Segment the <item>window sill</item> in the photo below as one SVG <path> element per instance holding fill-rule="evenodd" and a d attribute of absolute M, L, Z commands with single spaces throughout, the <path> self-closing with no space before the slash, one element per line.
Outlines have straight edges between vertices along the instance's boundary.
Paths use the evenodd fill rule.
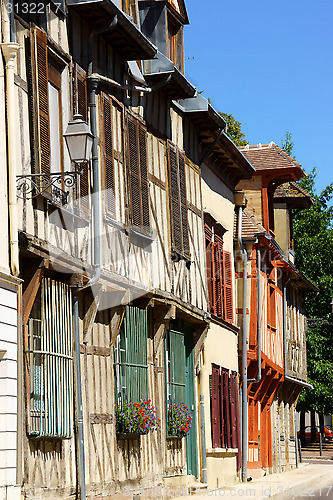
<path fill-rule="evenodd" d="M 134 245 L 140 246 L 144 248 L 148 251 L 151 252 L 151 244 L 153 243 L 154 239 L 152 234 L 150 233 L 141 231 L 140 228 L 135 228 L 135 230 L 132 226 L 129 230 L 130 240 Z"/>
<path fill-rule="evenodd" d="M 61 211 L 61 217 L 63 220 L 66 229 L 82 228 L 88 226 L 90 222 L 90 217 L 80 211 L 79 210 L 79 214 L 74 213 L 72 209 L 67 209 L 53 202 L 47 198 L 47 202 L 48 210 L 52 211 L 59 210 Z"/>
<path fill-rule="evenodd" d="M 240 329 L 238 326 L 233 323 L 229 322 L 222 318 L 220 318 L 211 313 L 211 321 L 219 325 L 224 327 L 229 330 L 235 333 L 238 333 Z"/>
<path fill-rule="evenodd" d="M 122 232 L 125 233 L 127 232 L 125 227 L 124 224 L 118 221 L 112 217 L 108 215 L 105 215 L 104 219 L 106 223 L 116 228 Z"/>
<path fill-rule="evenodd" d="M 236 455 L 238 452 L 238 448 L 211 448 L 213 449 L 208 449 L 206 450 L 206 454 L 208 457 L 211 456 L 232 455 Z"/>

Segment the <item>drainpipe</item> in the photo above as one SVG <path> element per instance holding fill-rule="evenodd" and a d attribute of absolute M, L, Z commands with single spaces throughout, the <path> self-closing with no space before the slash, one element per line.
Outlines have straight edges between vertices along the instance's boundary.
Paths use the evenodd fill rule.
<path fill-rule="evenodd" d="M 86 500 L 85 466 L 84 439 L 83 424 L 82 394 L 81 375 L 80 350 L 79 315 L 78 295 L 80 291 L 92 286 L 100 279 L 101 271 L 101 253 L 100 236 L 101 232 L 100 211 L 100 176 L 99 172 L 97 126 L 96 99 L 96 93 L 98 85 L 98 79 L 94 78 L 89 78 L 90 89 L 89 96 L 90 127 L 93 136 L 92 155 L 92 170 L 93 178 L 91 194 L 93 229 L 93 248 L 94 274 L 84 286 L 74 290 L 73 297 L 74 332 L 75 344 L 75 366 L 76 393 L 77 429 L 78 453 L 78 483 L 80 494 L 80 500 Z"/>
<path fill-rule="evenodd" d="M 241 251 L 241 255 L 243 262 L 243 305 L 242 328 L 242 406 L 242 480 L 243 482 L 247 482 L 248 434 L 248 413 L 247 390 L 247 320 L 246 315 L 247 293 L 247 266 L 248 260 L 247 251 L 242 240 L 242 208 L 240 205 L 238 215 L 238 241 Z"/>
<path fill-rule="evenodd" d="M 262 307 L 261 281 L 261 251 L 258 247 L 257 253 L 258 259 L 258 264 L 257 287 L 258 292 L 257 301 L 258 306 L 257 315 L 257 325 L 258 347 L 258 369 L 257 376 L 252 379 L 248 379 L 248 383 L 256 383 L 260 381 L 262 376 L 261 369 L 261 361 L 262 339 L 261 321 Z"/>
<path fill-rule="evenodd" d="M 207 465 L 206 450 L 205 429 L 205 424 L 204 403 L 204 396 L 200 394 L 200 420 L 201 442 L 201 446 L 202 468 L 202 475 L 203 483 L 207 485 Z"/>
<path fill-rule="evenodd" d="M 14 70 L 17 53 L 20 48 L 19 44 L 15 42 L 15 34 L 12 16 L 9 17 L 6 4 L 4 1 L 2 13 L 2 21 L 3 37 L 4 41 L 1 46 L 5 62 L 6 72 L 6 96 L 7 104 L 6 108 L 7 116 L 7 151 L 8 173 L 8 192 L 9 226 L 10 266 L 12 275 L 17 277 L 19 273 L 18 229 L 17 206 L 16 181 L 17 168 L 16 145 L 16 139 L 17 135 L 16 124 L 15 89 L 14 80 Z"/>

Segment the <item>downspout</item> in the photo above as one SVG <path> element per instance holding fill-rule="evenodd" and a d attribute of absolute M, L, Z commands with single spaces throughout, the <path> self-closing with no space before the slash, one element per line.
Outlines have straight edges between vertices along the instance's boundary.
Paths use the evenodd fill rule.
<path fill-rule="evenodd" d="M 207 484 L 207 463 L 206 450 L 205 429 L 205 423 L 204 402 L 204 395 L 200 395 L 200 420 L 201 442 L 201 447 L 202 469 L 202 479 L 204 484 Z"/>
<path fill-rule="evenodd" d="M 1 46 L 5 62 L 6 72 L 6 96 L 7 104 L 6 108 L 7 124 L 7 148 L 8 182 L 8 199 L 9 221 L 9 239 L 10 267 L 12 275 L 17 277 L 19 273 L 18 227 L 17 206 L 16 179 L 17 172 L 16 141 L 17 132 L 16 127 L 15 85 L 14 82 L 14 70 L 17 53 L 20 48 L 19 44 L 15 42 L 15 35 L 12 16 L 9 18 L 5 2 L 4 1 L 2 13 L 3 42 Z"/>
<path fill-rule="evenodd" d="M 89 108 L 91 132 L 93 136 L 92 155 L 92 181 L 91 194 L 93 229 L 93 248 L 94 274 L 84 286 L 74 290 L 73 297 L 74 332 L 75 344 L 75 375 L 76 385 L 75 398 L 77 417 L 77 432 L 78 454 L 78 483 L 80 494 L 80 500 L 86 500 L 85 464 L 83 420 L 82 397 L 82 386 L 81 373 L 80 350 L 79 311 L 78 295 L 80 291 L 92 286 L 100 280 L 101 270 L 101 252 L 100 237 L 101 233 L 100 210 L 100 179 L 98 155 L 97 121 L 96 104 L 96 93 L 99 82 L 97 78 L 89 78 L 90 89 L 88 106 Z"/>
<path fill-rule="evenodd" d="M 248 260 L 247 251 L 242 240 L 242 208 L 240 205 L 238 215 L 238 241 L 241 252 L 241 256 L 243 261 L 243 305 L 242 328 L 242 406 L 242 411 L 241 415 L 242 421 L 242 481 L 247 483 L 247 469 L 248 447 L 248 418 L 247 385 L 247 320 L 246 315 L 247 293 L 247 266 Z"/>
<path fill-rule="evenodd" d="M 257 315 L 257 325 L 258 347 L 258 369 L 256 377 L 252 379 L 248 379 L 248 383 L 256 383 L 260 381 L 262 376 L 261 367 L 261 361 L 262 339 L 261 321 L 262 307 L 261 281 L 261 251 L 259 247 L 257 251 L 258 259 L 258 264 L 257 287 L 258 292 L 257 301 L 258 306 Z"/>

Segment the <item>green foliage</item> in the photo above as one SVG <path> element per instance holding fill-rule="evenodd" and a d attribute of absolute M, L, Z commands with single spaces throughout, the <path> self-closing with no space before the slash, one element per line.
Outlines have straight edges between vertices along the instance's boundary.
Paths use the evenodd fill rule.
<path fill-rule="evenodd" d="M 292 139 L 292 135 L 288 130 L 285 134 L 285 139 L 281 141 L 281 147 L 290 157 L 292 154 L 294 144 L 291 139 Z"/>
<path fill-rule="evenodd" d="M 245 139 L 245 135 L 241 130 L 241 123 L 235 120 L 235 118 L 230 114 L 219 112 L 219 114 L 223 117 L 227 124 L 227 134 L 237 146 L 244 146 L 248 144 L 248 143 Z"/>
<path fill-rule="evenodd" d="M 318 195 L 315 190 L 316 168 L 298 183 L 310 194 L 314 204 L 308 209 L 295 212 L 293 219 L 296 265 L 319 289 L 317 297 L 314 292 L 307 297 L 306 303 L 309 326 L 307 333 L 307 348 L 308 380 L 314 387 L 314 391 L 307 389 L 301 393 L 298 408 L 305 411 L 312 410 L 322 413 L 333 413 L 333 320 L 331 306 L 333 295 L 333 261 L 332 257 L 333 239 L 333 208 L 330 204 L 333 197 L 333 182 L 329 185 Z"/>

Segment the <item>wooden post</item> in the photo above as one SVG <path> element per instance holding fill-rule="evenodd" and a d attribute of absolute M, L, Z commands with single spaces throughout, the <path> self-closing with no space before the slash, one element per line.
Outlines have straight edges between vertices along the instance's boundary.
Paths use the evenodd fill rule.
<path fill-rule="evenodd" d="M 315 417 L 316 415 L 314 411 L 311 411 L 311 443 L 316 442 L 316 434 Z"/>
<path fill-rule="evenodd" d="M 306 443 L 305 434 L 305 413 L 303 410 L 300 415 L 300 433 L 301 445 L 304 447 Z"/>

